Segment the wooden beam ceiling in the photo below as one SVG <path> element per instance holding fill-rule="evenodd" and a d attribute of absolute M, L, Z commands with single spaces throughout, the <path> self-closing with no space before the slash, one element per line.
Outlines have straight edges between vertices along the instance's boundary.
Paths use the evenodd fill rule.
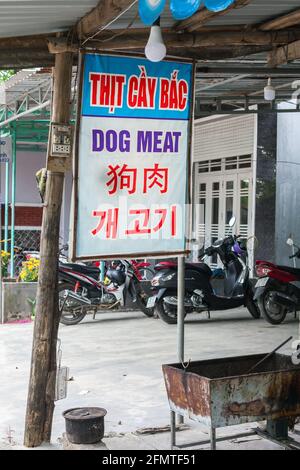
<path fill-rule="evenodd" d="M 269 31 L 280 30 L 291 27 L 296 25 L 300 27 L 300 9 L 298 9 L 286 15 L 281 16 L 271 20 L 263 24 L 259 27 L 260 30 L 265 31 Z"/>
<path fill-rule="evenodd" d="M 113 20 L 123 11 L 127 8 L 132 4 L 132 0 L 101 0 L 96 7 L 81 19 L 77 24 L 75 29 L 80 39 L 84 39 L 89 36 L 94 34 Z"/>
<path fill-rule="evenodd" d="M 299 59 L 300 59 L 300 42 L 299 40 L 286 45 L 288 46 L 280 47 L 275 49 L 270 53 L 268 61 L 268 65 L 271 67 L 277 67 Z"/>
<path fill-rule="evenodd" d="M 163 35 L 166 46 L 173 49 L 188 48 L 192 50 L 202 47 L 227 47 L 260 46 L 272 48 L 272 47 L 285 45 L 292 40 L 294 41 L 300 39 L 300 30 L 291 34 L 290 32 L 280 31 L 275 36 L 272 32 L 252 31 L 248 31 L 238 32 L 240 31 L 227 32 L 187 33 L 178 34 L 174 32 L 164 32 Z M 138 35 L 136 31 L 133 35 L 130 30 L 120 36 L 114 35 L 109 41 L 110 35 L 104 34 L 98 39 L 88 41 L 88 47 L 94 47 L 98 49 L 107 51 L 112 50 L 143 50 L 147 42 L 149 35 L 148 30 L 141 30 Z M 51 53 L 62 52 L 64 47 L 70 48 L 64 39 L 58 38 L 51 38 L 49 41 L 51 45 Z M 75 53 L 79 46 L 79 43 L 73 43 L 72 47 Z"/>
<path fill-rule="evenodd" d="M 170 55 L 206 60 L 219 58 L 223 59 L 254 54 L 258 52 L 274 50 L 270 58 L 269 63 L 275 66 L 300 58 L 298 54 L 298 41 L 300 41 L 300 28 L 291 30 L 286 28 L 297 25 L 300 20 L 300 13 L 299 9 L 261 25 L 256 25 L 252 27 L 240 25 L 238 30 L 236 25 L 232 26 L 228 25 L 213 27 L 205 24 L 220 15 L 224 15 L 234 9 L 243 8 L 253 0 L 236 0 L 231 7 L 222 12 L 216 13 L 211 12 L 206 9 L 201 9 L 189 19 L 177 24 L 176 30 L 167 29 L 162 32 Z M 54 35 L 45 35 L 0 39 L 0 68 L 16 68 L 36 66 L 48 66 L 53 64 L 52 54 L 68 50 L 76 52 L 84 40 L 95 34 L 102 26 L 106 25 L 122 11 L 132 4 L 132 0 L 101 0 L 96 7 L 78 22 L 73 29 L 74 35 L 68 35 L 68 43 L 65 38 L 58 38 Z M 86 42 L 86 46 L 105 51 L 129 51 L 143 52 L 149 33 L 148 28 L 136 28 L 125 30 L 106 30 L 96 35 L 94 39 Z M 185 32 L 178 33 L 183 28 Z M 72 43 L 69 42 L 72 37 Z"/>
<path fill-rule="evenodd" d="M 276 33 L 260 31 L 245 31 L 241 32 L 235 31 L 196 33 L 186 33 L 178 34 L 174 32 L 164 32 L 164 38 L 170 55 L 186 56 L 190 58 L 209 59 L 211 53 L 212 60 L 218 58 L 228 58 L 249 55 L 264 51 L 270 51 L 275 47 L 286 46 L 290 41 L 294 42 L 300 40 L 300 30 L 292 33 L 283 30 Z M 49 66 L 54 62 L 50 54 L 60 53 L 68 51 L 77 52 L 80 46 L 79 42 L 69 43 L 66 38 L 61 38 L 41 36 L 37 37 L 0 39 L 0 67 L 14 68 L 34 66 Z M 89 47 L 104 51 L 120 51 L 143 52 L 149 33 L 147 29 L 132 32 L 127 31 L 120 36 L 115 35 L 111 38 L 111 33 L 103 33 L 99 39 L 87 42 Z"/>
<path fill-rule="evenodd" d="M 187 31 L 191 32 L 199 30 L 204 25 L 217 17 L 222 16 L 228 14 L 231 10 L 242 8 L 250 4 L 252 0 L 236 0 L 232 5 L 225 10 L 216 13 L 205 9 L 201 9 L 197 12 L 191 17 L 178 23 L 175 28 L 178 31 Z"/>

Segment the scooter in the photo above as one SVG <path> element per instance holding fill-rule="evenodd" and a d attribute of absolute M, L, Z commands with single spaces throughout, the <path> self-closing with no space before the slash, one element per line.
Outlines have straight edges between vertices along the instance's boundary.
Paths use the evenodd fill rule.
<path fill-rule="evenodd" d="M 210 317 L 210 310 L 226 310 L 246 306 L 253 318 L 260 318 L 260 313 L 253 298 L 253 290 L 249 278 L 249 271 L 247 250 L 242 248 L 239 236 L 229 235 L 223 239 L 216 241 L 213 245 L 206 249 L 201 257 L 202 261 L 208 256 L 218 254 L 224 266 L 225 277 L 224 282 L 224 296 L 218 295 L 214 292 L 211 282 L 213 273 L 209 266 L 203 262 L 195 264 L 185 264 L 185 296 L 184 300 L 185 314 L 196 312 L 208 312 Z M 170 262 L 158 263 L 155 268 L 157 272 L 151 283 L 152 287 L 156 292 L 155 296 L 150 297 L 147 304 L 149 308 L 155 307 L 155 311 L 162 320 L 169 324 L 177 324 L 177 308 L 178 304 L 177 289 L 177 264 Z M 235 224 L 236 220 L 234 216 L 229 223 L 231 229 Z"/>
<path fill-rule="evenodd" d="M 78 264 L 59 263 L 59 296 L 60 322 L 66 325 L 73 325 L 79 323 L 85 317 L 87 313 L 93 313 L 94 317 L 99 311 L 116 309 L 125 306 L 129 294 L 132 300 L 146 316 L 151 317 L 154 315 L 153 309 L 147 307 L 148 296 L 142 287 L 141 283 L 137 278 L 130 262 L 125 260 L 120 260 L 114 266 L 107 269 L 104 283 L 100 281 L 100 271 L 98 267 Z"/>
<path fill-rule="evenodd" d="M 131 261 L 131 265 L 138 280 L 141 281 L 151 281 L 155 273 L 150 262 L 143 261 L 132 259 Z M 105 262 L 105 271 L 110 266 L 114 266 L 115 263 L 118 263 L 118 260 L 114 260 L 109 262 Z M 102 266 L 100 261 L 96 261 L 91 264 L 94 266 L 98 267 Z"/>
<path fill-rule="evenodd" d="M 258 306 L 264 318 L 272 325 L 278 325 L 282 323 L 289 312 L 296 314 L 300 307 L 300 269 L 293 267 L 276 265 L 266 261 L 260 260 L 256 262 L 256 273 L 259 278 L 255 287 L 255 294 L 254 298 L 258 301 Z M 290 237 L 286 243 L 293 248 L 293 255 L 288 258 L 292 259 L 300 258 L 300 249 L 293 241 Z"/>

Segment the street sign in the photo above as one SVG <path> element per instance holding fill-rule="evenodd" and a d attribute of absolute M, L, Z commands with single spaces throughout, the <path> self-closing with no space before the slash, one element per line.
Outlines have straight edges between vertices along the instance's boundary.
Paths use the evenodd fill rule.
<path fill-rule="evenodd" d="M 187 62 L 167 61 L 152 63 L 143 58 L 86 53 L 82 55 L 80 108 L 78 114 L 76 160 L 74 217 L 72 255 L 73 260 L 168 255 L 177 255 L 185 252 L 186 207 L 188 186 L 191 121 L 193 102 L 193 65 Z"/>
<path fill-rule="evenodd" d="M 9 137 L 0 137 L 0 163 L 7 163 L 11 160 L 10 159 L 12 151 L 11 148 L 12 150 L 11 138 Z"/>

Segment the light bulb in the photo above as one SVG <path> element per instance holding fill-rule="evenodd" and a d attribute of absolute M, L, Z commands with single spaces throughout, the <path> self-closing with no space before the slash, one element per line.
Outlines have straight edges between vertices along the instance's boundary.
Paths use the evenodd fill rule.
<path fill-rule="evenodd" d="M 164 59 L 166 55 L 167 51 L 166 47 L 163 40 L 161 29 L 159 25 L 153 25 L 151 28 L 149 39 L 145 48 L 145 54 L 148 60 L 154 62 L 158 62 Z"/>
<path fill-rule="evenodd" d="M 268 84 L 264 89 L 264 99 L 267 101 L 274 101 L 276 96 L 276 92 L 274 87 L 272 85 L 271 78 L 268 79 Z"/>

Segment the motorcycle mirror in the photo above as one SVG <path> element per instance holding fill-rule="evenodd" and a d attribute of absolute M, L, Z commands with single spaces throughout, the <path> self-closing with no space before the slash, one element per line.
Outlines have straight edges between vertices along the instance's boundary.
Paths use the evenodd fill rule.
<path fill-rule="evenodd" d="M 287 243 L 288 246 L 293 246 L 294 244 L 293 239 L 289 238 L 288 238 L 286 243 Z"/>
<path fill-rule="evenodd" d="M 236 223 L 236 217 L 234 216 L 230 219 L 229 224 L 229 225 L 232 229 Z"/>

